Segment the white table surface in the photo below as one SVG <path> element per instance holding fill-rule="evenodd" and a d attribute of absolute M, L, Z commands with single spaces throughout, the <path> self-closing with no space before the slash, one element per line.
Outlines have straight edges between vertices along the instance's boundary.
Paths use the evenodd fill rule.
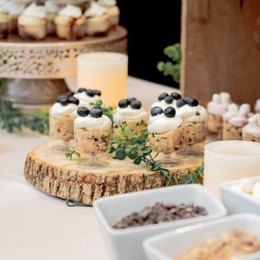
<path fill-rule="evenodd" d="M 77 207 L 71 208 L 67 207 L 64 200 L 42 193 L 28 183 L 23 175 L 23 171 L 26 155 L 37 146 L 49 140 L 49 137 L 27 131 L 23 136 L 15 134 L 9 134 L 2 130 L 0 132 L 0 204 L 1 208 L 0 213 L 0 260 L 60 260 L 108 260 L 104 243 L 102 239 L 93 208 Z M 164 92 L 170 93 L 178 90 L 161 85 L 131 77 L 128 78 L 128 97 L 133 96 L 142 101 L 144 109 L 150 110 L 151 103 L 157 100 L 158 95 Z"/>

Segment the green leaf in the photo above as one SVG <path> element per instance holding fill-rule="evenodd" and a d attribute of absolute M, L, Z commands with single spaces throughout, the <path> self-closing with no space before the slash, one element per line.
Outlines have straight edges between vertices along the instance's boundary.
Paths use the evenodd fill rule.
<path fill-rule="evenodd" d="M 185 174 L 183 175 L 182 176 L 182 184 L 187 184 L 185 185 L 189 184 L 192 184 L 193 183 L 192 180 L 192 175 L 190 174 Z"/>
<path fill-rule="evenodd" d="M 69 147 L 70 152 L 71 151 L 75 151 L 75 147 Z"/>
<path fill-rule="evenodd" d="M 146 162 L 145 169 L 146 167 L 146 171 L 150 171 L 151 169 L 151 165 L 150 167 L 151 161 L 152 160 L 147 160 Z"/>
<path fill-rule="evenodd" d="M 109 153 L 110 154 L 116 151 L 116 150 L 112 145 Z"/>
<path fill-rule="evenodd" d="M 158 171 L 161 167 L 163 164 L 163 162 L 161 161 L 157 162 L 155 162 L 152 168 L 153 171 Z"/>
<path fill-rule="evenodd" d="M 127 129 L 125 132 L 125 134 L 128 138 L 129 137 L 132 135 L 132 130 L 131 129 Z"/>
<path fill-rule="evenodd" d="M 142 157 L 138 157 L 134 159 L 133 163 L 137 165 L 139 165 L 142 161 Z"/>
<path fill-rule="evenodd" d="M 118 149 L 116 152 L 116 158 L 119 160 L 124 160 L 126 156 L 126 153 L 124 149 Z"/>

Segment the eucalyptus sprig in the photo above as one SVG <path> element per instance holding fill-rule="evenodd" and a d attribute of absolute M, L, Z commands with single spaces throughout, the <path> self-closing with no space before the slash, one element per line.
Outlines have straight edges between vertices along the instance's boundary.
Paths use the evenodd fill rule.
<path fill-rule="evenodd" d="M 71 161 L 74 153 L 79 159 L 81 157 L 80 153 L 79 153 L 75 151 L 75 147 L 71 147 L 69 148 L 70 152 L 67 152 L 66 151 L 65 156 L 67 160 L 69 158 Z"/>
<path fill-rule="evenodd" d="M 203 179 L 204 177 L 204 162 L 202 162 L 202 165 L 198 167 L 197 166 L 197 171 L 192 171 L 191 174 L 186 174 L 182 175 L 182 184 L 200 184 L 199 177 Z"/>
<path fill-rule="evenodd" d="M 132 160 L 134 164 L 138 165 L 145 162 L 145 169 L 148 171 L 159 171 L 167 180 L 167 186 L 169 186 L 173 180 L 175 185 L 179 184 L 178 183 L 177 178 L 172 176 L 171 171 L 162 167 L 163 163 L 162 161 L 157 161 L 155 160 L 159 154 L 158 151 L 153 157 L 152 152 L 152 148 L 148 144 L 148 133 L 147 128 L 141 129 L 142 134 L 136 134 L 130 138 L 132 134 L 132 129 L 127 129 L 125 125 L 121 126 L 120 136 L 122 137 L 122 140 L 112 138 L 112 147 L 110 153 L 116 153 L 114 158 L 119 160 L 123 160 L 127 157 Z"/>

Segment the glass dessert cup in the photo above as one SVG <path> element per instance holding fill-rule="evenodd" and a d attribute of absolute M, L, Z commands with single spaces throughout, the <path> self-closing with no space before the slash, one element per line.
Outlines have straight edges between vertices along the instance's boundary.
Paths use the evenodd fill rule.
<path fill-rule="evenodd" d="M 204 153 L 194 148 L 195 145 L 200 143 L 204 141 L 206 138 L 206 123 L 204 122 L 191 122 L 185 121 L 184 123 L 183 121 L 184 133 L 184 149 L 176 153 L 177 156 L 182 158 L 193 157 L 199 158 L 204 156 Z"/>
<path fill-rule="evenodd" d="M 50 112 L 50 134 L 54 141 L 55 140 L 62 140 L 63 142 L 62 144 L 53 146 L 51 149 L 53 153 L 64 153 L 69 152 L 70 145 L 70 141 L 74 139 L 74 129 L 73 124 L 75 119 L 76 118 L 68 115 L 64 115 L 60 117 L 53 117 Z"/>
<path fill-rule="evenodd" d="M 223 121 L 222 116 L 218 115 L 213 115 L 215 114 L 208 113 L 207 126 L 207 128 L 210 134 L 214 134 L 218 136 L 217 137 L 218 140 L 222 140 L 222 135 L 223 131 L 222 129 L 223 125 Z"/>
<path fill-rule="evenodd" d="M 102 168 L 108 166 L 109 163 L 105 161 L 101 161 L 98 156 L 104 155 L 109 153 L 111 146 L 111 126 L 105 130 L 99 129 L 94 129 L 88 130 L 84 128 L 79 128 L 75 127 L 74 130 L 75 150 L 83 157 L 79 160 L 78 165 L 79 167 L 88 169 L 89 168 Z"/>
<path fill-rule="evenodd" d="M 184 162 L 180 159 L 177 159 L 174 155 L 177 151 L 183 149 L 183 129 L 180 125 L 179 128 L 168 131 L 164 133 L 149 133 L 149 144 L 152 148 L 154 152 L 158 152 L 158 151 L 163 154 L 162 163 L 163 161 L 163 166 L 172 167 L 179 165 L 180 165 Z"/>

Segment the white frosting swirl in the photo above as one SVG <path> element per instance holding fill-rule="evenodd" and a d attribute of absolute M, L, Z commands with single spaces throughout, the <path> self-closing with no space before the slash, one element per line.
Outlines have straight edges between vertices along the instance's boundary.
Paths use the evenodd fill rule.
<path fill-rule="evenodd" d="M 76 19 L 80 18 L 82 16 L 82 12 L 81 8 L 73 5 L 68 4 L 67 6 L 60 10 L 58 14 L 62 16 L 68 16 L 72 17 Z"/>
<path fill-rule="evenodd" d="M 260 114 L 257 114 L 252 116 L 248 119 L 249 123 L 250 124 L 248 124 L 242 128 L 243 135 L 244 137 L 246 133 L 250 134 L 258 138 L 260 138 Z"/>
<path fill-rule="evenodd" d="M 93 107 L 94 106 L 89 104 L 92 102 L 96 102 L 94 101 L 101 100 L 103 102 L 102 106 L 100 107 L 104 107 L 106 104 L 106 102 L 102 99 L 99 97 L 101 96 L 96 95 L 92 97 L 88 96 L 84 90 L 83 92 L 74 94 L 73 96 L 77 98 L 78 99 L 80 103 L 79 104 L 80 107 L 85 106 L 89 108 L 89 109 Z"/>
<path fill-rule="evenodd" d="M 187 104 L 177 109 L 176 110 L 176 114 L 181 117 L 183 121 L 196 122 L 205 122 L 207 118 L 207 110 L 203 107 L 199 105 L 192 107 Z"/>
<path fill-rule="evenodd" d="M 255 101 L 254 111 L 256 112 L 260 112 L 260 99 L 257 99 L 256 103 Z"/>
<path fill-rule="evenodd" d="M 233 103 L 231 99 L 230 94 L 225 92 L 221 92 L 220 94 L 213 94 L 212 99 L 207 105 L 207 108 L 208 112 L 214 115 L 223 115 L 226 111 L 227 113 L 228 109 L 229 105 Z"/>
<path fill-rule="evenodd" d="M 178 101 L 174 100 L 173 99 L 172 104 L 165 103 L 167 102 L 164 100 L 160 100 L 162 101 L 155 102 L 152 104 L 152 108 L 157 106 L 162 108 L 163 110 L 165 109 L 169 106 L 171 106 L 175 108 L 176 110 L 176 102 Z"/>
<path fill-rule="evenodd" d="M 114 115 L 113 117 L 115 121 L 120 121 L 122 119 L 134 119 L 143 118 L 147 117 L 147 115 L 146 111 L 142 108 L 138 109 L 133 109 L 129 104 L 128 107 L 124 108 L 117 107 L 117 111 Z"/>
<path fill-rule="evenodd" d="M 103 6 L 107 7 L 111 7 L 116 5 L 116 0 L 98 0 L 98 3 Z"/>
<path fill-rule="evenodd" d="M 74 104 L 68 104 L 67 106 L 63 106 L 59 103 L 55 103 L 52 107 L 50 111 L 51 115 L 54 117 L 61 117 L 63 115 L 68 115 L 73 117 L 77 117 L 77 112 L 78 106 Z"/>
<path fill-rule="evenodd" d="M 60 10 L 59 6 L 53 1 L 46 1 L 44 5 L 45 11 L 49 13 L 58 13 Z"/>
<path fill-rule="evenodd" d="M 238 114 L 238 112 L 239 108 L 237 104 L 233 103 L 234 104 L 230 104 L 228 108 L 228 111 L 223 114 L 222 117 L 224 121 L 228 121 L 229 120 L 233 117 L 237 116 Z"/>
<path fill-rule="evenodd" d="M 90 17 L 99 16 L 105 13 L 106 12 L 106 8 L 97 3 L 93 1 L 92 0 L 90 8 L 86 10 L 84 14 L 85 14 L 86 17 Z"/>
<path fill-rule="evenodd" d="M 20 3 L 13 1 L 9 2 L 7 2 L 3 3 L 2 7 L 3 11 L 4 11 L 12 15 L 18 15 L 22 13 L 25 9 L 25 4 Z"/>
<path fill-rule="evenodd" d="M 46 18 L 46 13 L 43 6 L 38 6 L 34 3 L 32 4 L 23 11 L 23 14 L 29 16 L 35 17 L 43 19 Z"/>
<path fill-rule="evenodd" d="M 162 115 L 152 116 L 150 117 L 148 123 L 148 131 L 151 133 L 163 133 L 172 130 L 177 129 L 183 122 L 180 116 L 175 115 L 175 117 L 171 118 L 166 117 L 164 114 L 160 114 Z"/>
<path fill-rule="evenodd" d="M 87 117 L 82 117 L 78 116 L 74 121 L 74 123 L 75 127 L 80 128 L 84 128 L 87 130 L 97 129 L 104 130 L 111 128 L 112 123 L 110 119 L 105 115 L 102 115 L 102 117 L 98 118 L 91 117 L 89 114 Z"/>

